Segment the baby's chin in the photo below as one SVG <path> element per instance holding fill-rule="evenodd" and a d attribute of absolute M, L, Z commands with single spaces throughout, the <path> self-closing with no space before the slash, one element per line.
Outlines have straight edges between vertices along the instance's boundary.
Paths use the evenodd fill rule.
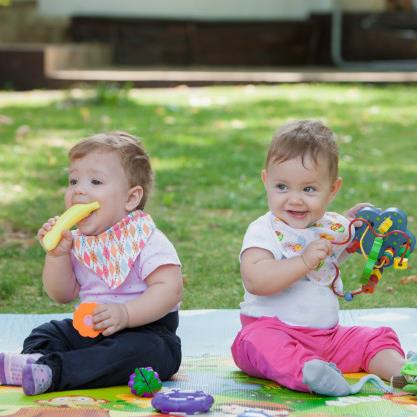
<path fill-rule="evenodd" d="M 287 225 L 294 229 L 300 229 L 300 230 L 308 228 L 310 225 L 310 223 L 305 223 L 307 222 L 301 223 L 291 222 L 286 224 L 289 224 Z"/>
<path fill-rule="evenodd" d="M 95 236 L 99 235 L 105 231 L 106 229 L 99 228 L 95 228 L 88 225 L 79 225 L 78 228 L 79 232 L 84 235 L 87 236 Z"/>
<path fill-rule="evenodd" d="M 312 221 L 309 212 L 299 213 L 294 213 L 296 212 L 291 213 L 286 211 L 287 212 L 273 213 L 275 217 L 279 219 L 289 226 L 295 229 L 303 229 L 309 226 Z"/>

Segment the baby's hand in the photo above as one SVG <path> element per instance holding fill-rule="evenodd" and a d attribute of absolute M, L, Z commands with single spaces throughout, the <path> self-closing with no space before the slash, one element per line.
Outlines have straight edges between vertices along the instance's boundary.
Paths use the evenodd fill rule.
<path fill-rule="evenodd" d="M 306 248 L 301 257 L 304 263 L 310 270 L 314 270 L 319 266 L 320 262 L 332 254 L 333 250 L 332 247 L 331 242 L 325 239 L 320 239 L 310 243 Z"/>
<path fill-rule="evenodd" d="M 106 329 L 102 332 L 103 336 L 108 336 L 113 334 L 127 327 L 129 322 L 129 317 L 127 309 L 124 304 L 101 304 L 96 307 L 93 316 L 94 328 L 97 330 Z"/>
<path fill-rule="evenodd" d="M 72 248 L 73 238 L 71 233 L 68 229 L 62 233 L 62 238 L 57 246 L 52 250 L 47 253 L 53 257 L 57 257 L 69 254 Z M 54 218 L 50 218 L 39 230 L 37 234 L 37 237 L 43 247 L 43 239 L 45 235 L 49 232 L 58 220 L 59 216 L 55 216 Z"/>
<path fill-rule="evenodd" d="M 358 212 L 362 209 L 366 207 L 372 207 L 374 206 L 370 203 L 363 202 L 365 203 L 359 203 L 354 206 L 345 212 L 344 215 L 349 221 L 353 220 L 356 216 Z M 358 228 L 362 226 L 363 222 L 358 220 L 359 221 L 354 222 L 353 225 Z"/>

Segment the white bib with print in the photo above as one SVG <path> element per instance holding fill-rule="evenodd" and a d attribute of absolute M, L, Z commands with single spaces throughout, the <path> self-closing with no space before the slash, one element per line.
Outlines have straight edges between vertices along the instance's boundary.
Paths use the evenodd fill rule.
<path fill-rule="evenodd" d="M 271 213 L 271 225 L 276 237 L 276 242 L 283 257 L 288 258 L 294 257 L 302 254 L 307 246 L 312 242 L 319 239 L 326 239 L 332 242 L 345 242 L 349 235 L 349 221 L 341 215 L 333 212 L 328 212 L 321 219 L 311 226 L 305 229 L 296 229 L 289 226 Z M 342 245 L 333 244 L 333 254 L 325 259 L 314 271 L 310 271 L 306 276 L 312 281 L 320 285 L 326 286 L 332 283 L 337 274 L 335 264 L 337 265 L 338 259 L 342 253 L 350 243 L 350 240 Z"/>

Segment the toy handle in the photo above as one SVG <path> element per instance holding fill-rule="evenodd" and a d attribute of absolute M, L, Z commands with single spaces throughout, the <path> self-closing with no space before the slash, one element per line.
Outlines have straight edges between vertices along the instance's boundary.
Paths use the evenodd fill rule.
<path fill-rule="evenodd" d="M 64 230 L 68 230 L 76 224 L 81 220 L 86 217 L 92 212 L 98 209 L 101 205 L 96 201 L 88 204 L 76 204 L 72 206 L 68 209 L 60 216 L 55 224 L 50 231 L 46 233 L 42 241 L 44 248 L 48 251 L 53 250 L 58 244 L 62 238 L 62 234 Z"/>

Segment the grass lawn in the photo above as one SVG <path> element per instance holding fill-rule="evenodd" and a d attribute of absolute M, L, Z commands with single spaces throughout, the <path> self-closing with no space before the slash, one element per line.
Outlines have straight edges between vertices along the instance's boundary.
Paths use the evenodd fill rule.
<path fill-rule="evenodd" d="M 151 157 L 156 174 L 156 185 L 148 209 L 158 225 L 175 244 L 183 264 L 185 283 L 183 308 L 237 308 L 243 293 L 239 274 L 238 255 L 243 235 L 249 223 L 267 210 L 260 174 L 267 145 L 274 131 L 285 121 L 296 118 L 321 118 L 338 133 L 341 153 L 340 169 L 345 184 L 330 209 L 342 211 L 360 201 L 368 201 L 382 208 L 397 206 L 408 213 L 410 229 L 417 234 L 417 107 L 416 86 L 319 85 L 284 85 L 272 87 L 249 86 L 222 88 L 114 91 L 104 88 L 93 91 L 97 100 L 86 100 L 84 91 L 12 93 L 0 91 L 0 313 L 70 312 L 73 306 L 55 304 L 42 292 L 41 275 L 44 253 L 35 239 L 36 231 L 46 219 L 63 211 L 63 191 L 67 181 L 66 152 L 76 141 L 90 134 L 110 130 L 125 130 L 141 137 Z M 417 274 L 417 255 L 410 259 L 411 268 L 407 271 L 386 270 L 376 293 L 371 296 L 359 296 L 350 303 L 342 302 L 342 308 L 416 306 L 417 283 L 401 284 L 399 279 Z M 356 255 L 341 267 L 346 289 L 357 288 L 364 263 L 362 256 Z"/>

